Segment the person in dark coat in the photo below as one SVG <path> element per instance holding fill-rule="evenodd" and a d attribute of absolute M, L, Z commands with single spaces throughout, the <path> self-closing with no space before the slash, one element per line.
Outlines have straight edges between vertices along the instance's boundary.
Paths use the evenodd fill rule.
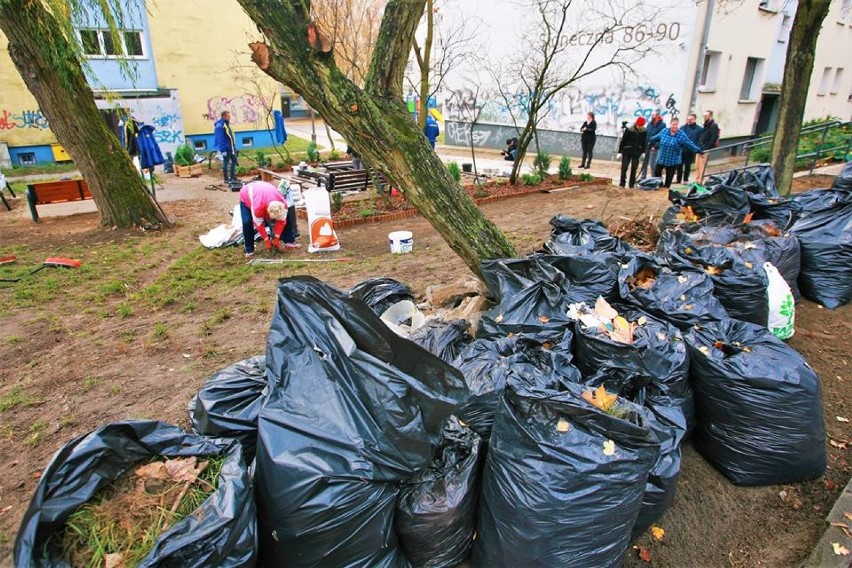
<path fill-rule="evenodd" d="M 650 141 L 666 129 L 667 125 L 663 120 L 659 110 L 652 112 L 650 121 L 647 127 L 648 132 L 645 151 L 640 178 L 647 177 L 649 164 L 652 174 L 656 169 L 659 144 Z"/>
<path fill-rule="evenodd" d="M 516 159 L 518 148 L 518 141 L 519 143 L 517 136 L 506 140 L 507 147 L 505 150 L 501 151 L 501 155 L 503 155 L 505 160 L 509 161 L 513 161 Z"/>
<path fill-rule="evenodd" d="M 682 160 L 682 164 L 676 173 L 676 183 L 688 183 L 692 165 L 696 158 L 695 152 L 688 148 L 683 148 Z M 686 124 L 681 129 L 694 144 L 699 145 L 699 137 L 704 128 L 696 123 L 697 118 L 694 113 L 688 115 Z"/>
<path fill-rule="evenodd" d="M 703 129 L 698 139 L 698 144 L 704 152 L 696 157 L 696 177 L 699 182 L 703 179 L 708 157 L 707 153 L 718 145 L 720 134 L 720 129 L 713 116 L 713 111 L 707 110 L 704 114 L 704 122 Z"/>
<path fill-rule="evenodd" d="M 587 115 L 587 119 L 582 125 L 580 129 L 581 135 L 582 157 L 580 168 L 589 169 L 592 158 L 593 150 L 596 140 L 596 121 L 593 113 L 589 112 Z"/>
<path fill-rule="evenodd" d="M 627 177 L 628 166 L 630 169 L 629 184 L 629 188 L 633 189 L 635 185 L 639 159 L 644 152 L 646 145 L 647 131 L 645 127 L 645 118 L 640 116 L 636 120 L 634 124 L 624 130 L 618 151 L 621 155 L 621 173 L 619 186 L 624 188 Z"/>
<path fill-rule="evenodd" d="M 229 122 L 230 116 L 229 111 L 223 111 L 214 126 L 214 144 L 217 151 L 221 153 L 224 182 L 236 181 L 236 177 L 235 172 L 237 161 L 234 135 Z"/>

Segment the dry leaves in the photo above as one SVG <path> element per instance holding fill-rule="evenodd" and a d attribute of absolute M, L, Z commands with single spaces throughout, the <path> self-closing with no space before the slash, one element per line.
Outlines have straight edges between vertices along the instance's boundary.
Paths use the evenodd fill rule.
<path fill-rule="evenodd" d="M 848 423 L 849 421 L 850 420 L 846 418 L 841 416 L 836 416 L 837 421 L 843 423 Z"/>
<path fill-rule="evenodd" d="M 743 221 L 743 224 L 747 224 L 751 222 L 753 219 L 754 212 L 751 212 L 747 214 L 746 214 Z"/>
<path fill-rule="evenodd" d="M 696 222 L 700 220 L 700 218 L 694 211 L 691 206 L 684 206 L 676 216 L 676 220 L 687 222 Z"/>
<path fill-rule="evenodd" d="M 549 322 L 549 317 L 545 315 L 541 315 L 538 319 L 541 323 L 545 323 Z"/>
<path fill-rule="evenodd" d="M 830 445 L 836 448 L 841 449 L 847 449 L 848 446 L 846 442 L 838 442 L 832 439 L 829 440 Z"/>
<path fill-rule="evenodd" d="M 850 550 L 838 543 L 831 543 L 835 555 L 846 556 L 850 554 Z"/>
<path fill-rule="evenodd" d="M 647 563 L 651 562 L 652 556 L 650 552 L 647 548 L 640 546 L 633 546 L 633 550 L 637 550 L 639 559 Z"/>
<path fill-rule="evenodd" d="M 629 276 L 626 280 L 632 291 L 638 288 L 649 289 L 655 284 L 656 279 L 656 275 L 652 269 L 645 267 L 636 272 L 634 275 Z"/>
<path fill-rule="evenodd" d="M 709 275 L 719 275 L 723 273 L 723 269 L 715 266 L 708 266 L 703 270 Z"/>
<path fill-rule="evenodd" d="M 614 440 L 606 440 L 603 445 L 603 454 L 607 456 L 611 456 L 615 454 L 616 448 Z"/>
<path fill-rule="evenodd" d="M 653 538 L 657 541 L 662 541 L 665 535 L 665 531 L 663 528 L 656 526 L 652 526 L 650 530 Z"/>
<path fill-rule="evenodd" d="M 659 238 L 659 228 L 657 219 L 653 216 L 637 216 L 634 218 L 620 217 L 616 220 L 608 223 L 608 229 L 612 235 L 625 241 L 641 251 L 651 251 L 655 249 Z"/>
<path fill-rule="evenodd" d="M 599 409 L 605 412 L 610 410 L 614 406 L 618 399 L 618 395 L 608 392 L 602 385 L 596 389 L 583 392 L 582 394 L 582 398 Z"/>
<path fill-rule="evenodd" d="M 557 424 L 557 428 L 556 426 L 557 431 L 562 433 L 566 432 L 570 429 L 570 425 L 569 422 L 564 419 L 560 419 Z"/>

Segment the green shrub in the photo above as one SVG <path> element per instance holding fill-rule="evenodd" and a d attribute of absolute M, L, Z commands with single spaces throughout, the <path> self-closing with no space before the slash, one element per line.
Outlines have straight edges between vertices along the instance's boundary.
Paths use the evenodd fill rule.
<path fill-rule="evenodd" d="M 318 162 L 320 159 L 320 154 L 315 143 L 310 142 L 307 147 L 306 151 L 309 162 Z"/>
<path fill-rule="evenodd" d="M 194 162 L 194 152 L 188 143 L 184 143 L 176 149 L 174 160 L 174 164 L 182 166 L 191 166 Z"/>
<path fill-rule="evenodd" d="M 521 175 L 523 184 L 527 186 L 532 186 L 540 184 L 542 181 L 542 176 L 538 173 L 530 173 Z"/>
<path fill-rule="evenodd" d="M 461 170 L 459 165 L 454 161 L 447 164 L 448 171 L 453 178 L 459 183 L 461 179 Z"/>
<path fill-rule="evenodd" d="M 572 172 L 570 161 L 570 157 L 564 155 L 559 162 L 559 168 L 558 175 L 560 180 L 567 180 L 571 178 Z"/>
<path fill-rule="evenodd" d="M 328 157 L 328 161 L 335 161 L 340 160 L 341 156 L 341 154 L 335 149 L 334 149 L 329 153 Z"/>
<path fill-rule="evenodd" d="M 538 152 L 535 157 L 533 163 L 534 169 L 538 172 L 539 176 L 543 179 L 548 175 L 548 171 L 552 161 L 552 157 L 550 154 L 543 152 Z"/>
<path fill-rule="evenodd" d="M 287 163 L 284 161 L 277 161 L 275 165 L 276 169 L 283 169 L 287 167 Z"/>
<path fill-rule="evenodd" d="M 342 207 L 343 201 L 343 197 L 342 193 L 336 191 L 331 194 L 331 209 L 332 213 L 338 212 Z"/>
<path fill-rule="evenodd" d="M 827 149 L 845 145 L 852 133 L 852 128 L 848 127 L 841 128 L 832 128 L 827 133 L 822 148 Z M 803 135 L 798 142 L 797 155 L 809 154 L 817 151 L 820 146 L 820 142 L 822 138 L 822 130 Z M 771 141 L 749 150 L 749 163 L 767 163 L 771 161 L 772 147 Z M 838 161 L 847 160 L 842 149 L 827 153 L 820 159 L 832 159 Z M 802 128 L 819 124 L 829 121 L 838 120 L 832 116 L 804 122 Z M 813 157 L 796 160 L 796 169 L 805 169 L 810 167 Z M 766 136 L 772 133 L 765 133 L 760 136 Z"/>
<path fill-rule="evenodd" d="M 244 166 L 241 165 L 236 167 L 235 172 L 236 175 L 245 175 L 250 170 Z"/>
<path fill-rule="evenodd" d="M 475 191 L 474 196 L 476 198 L 485 198 L 490 196 L 490 193 L 485 189 L 480 187 Z"/>
<path fill-rule="evenodd" d="M 594 179 L 592 175 L 587 173 L 581 173 L 579 177 L 580 181 L 591 181 Z"/>
<path fill-rule="evenodd" d="M 271 163 L 271 159 L 267 158 L 263 151 L 257 150 L 255 153 L 255 161 L 258 167 L 268 167 Z"/>

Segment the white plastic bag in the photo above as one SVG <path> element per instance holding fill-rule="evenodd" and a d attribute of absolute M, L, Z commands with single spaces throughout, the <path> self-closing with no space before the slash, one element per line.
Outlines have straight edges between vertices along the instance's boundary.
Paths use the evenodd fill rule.
<path fill-rule="evenodd" d="M 773 335 L 785 341 L 794 335 L 795 311 L 795 301 L 788 285 L 775 266 L 766 261 L 763 266 L 768 279 L 767 293 L 768 297 L 769 313 L 767 327 Z"/>
<path fill-rule="evenodd" d="M 305 202 L 307 211 L 310 236 L 310 244 L 308 248 L 308 253 L 336 251 L 341 248 L 332 222 L 329 192 L 323 188 L 312 188 L 303 192 L 303 198 Z"/>

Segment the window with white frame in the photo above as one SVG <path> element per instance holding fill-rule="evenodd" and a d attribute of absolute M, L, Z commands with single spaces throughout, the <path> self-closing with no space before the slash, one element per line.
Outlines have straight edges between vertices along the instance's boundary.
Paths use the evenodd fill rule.
<path fill-rule="evenodd" d="M 842 85 L 844 73 L 844 68 L 836 68 L 834 76 L 834 80 L 831 87 L 830 94 L 835 95 L 839 92 Z"/>
<path fill-rule="evenodd" d="M 144 44 L 141 31 L 135 30 L 119 30 L 118 35 L 119 45 L 115 44 L 114 37 L 108 30 L 98 29 L 79 29 L 78 33 L 84 55 L 90 58 L 113 58 L 122 56 L 131 59 L 140 59 L 145 58 Z"/>
<path fill-rule="evenodd" d="M 760 79 L 762 74 L 764 59 L 749 57 L 746 63 L 739 99 L 742 101 L 752 101 L 756 100 L 759 91 L 758 87 L 760 83 Z"/>
<path fill-rule="evenodd" d="M 823 96 L 827 94 L 829 87 L 831 79 L 832 73 L 832 67 L 825 67 L 818 87 L 817 94 L 819 96 Z"/>
<path fill-rule="evenodd" d="M 721 52 L 708 50 L 705 54 L 703 64 L 699 87 L 700 90 L 705 92 L 714 91 L 716 87 L 719 71 L 721 59 Z"/>

